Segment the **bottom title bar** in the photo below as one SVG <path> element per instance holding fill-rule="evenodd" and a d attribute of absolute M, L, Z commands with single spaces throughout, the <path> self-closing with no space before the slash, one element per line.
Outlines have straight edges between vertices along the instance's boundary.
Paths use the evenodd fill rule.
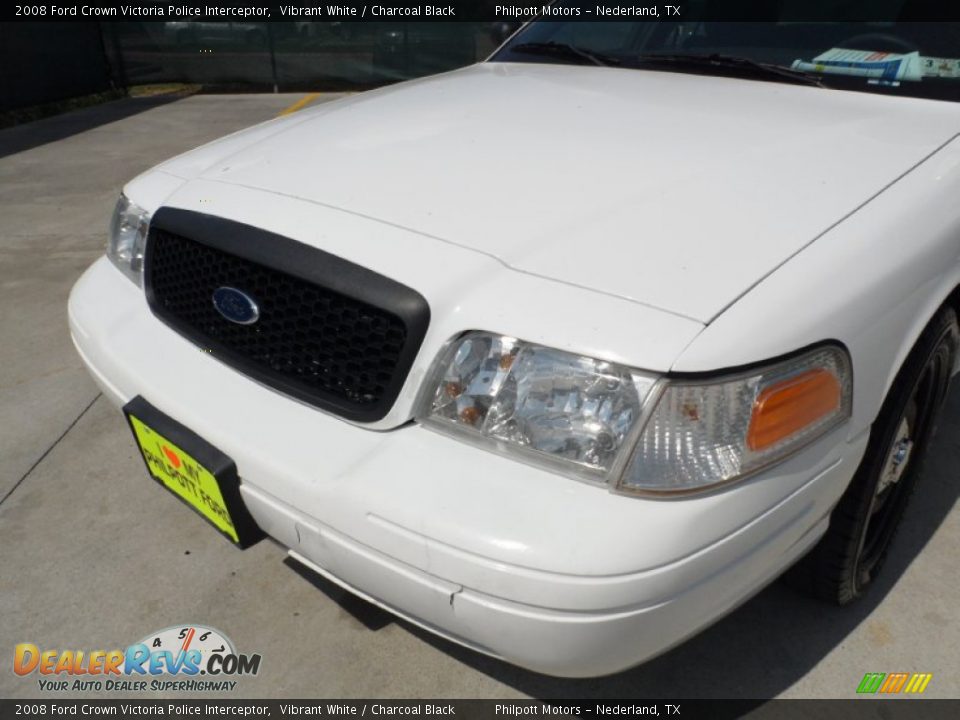
<path fill-rule="evenodd" d="M 804 718 L 856 720 L 874 718 L 893 720 L 955 718 L 960 716 L 960 700 L 911 700 L 907 701 L 857 700 L 774 700 L 770 701 L 734 700 L 615 700 L 513 701 L 436 699 L 430 700 L 132 700 L 0 700 L 0 717 L 119 717 L 159 716 L 169 718 L 306 718 L 311 717 L 344 718 L 360 717 L 381 718 L 411 717 L 420 718 L 538 718 L 597 717 L 608 718 L 647 717 L 721 720 L 744 717 L 760 720 L 783 718 Z"/>

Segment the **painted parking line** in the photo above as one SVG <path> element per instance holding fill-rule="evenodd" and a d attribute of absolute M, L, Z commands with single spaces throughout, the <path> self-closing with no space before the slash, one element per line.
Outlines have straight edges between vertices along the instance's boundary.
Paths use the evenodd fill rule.
<path fill-rule="evenodd" d="M 278 117 L 294 113 L 300 110 L 317 98 L 322 94 L 318 92 L 319 93 L 310 93 L 283 110 L 278 115 Z"/>

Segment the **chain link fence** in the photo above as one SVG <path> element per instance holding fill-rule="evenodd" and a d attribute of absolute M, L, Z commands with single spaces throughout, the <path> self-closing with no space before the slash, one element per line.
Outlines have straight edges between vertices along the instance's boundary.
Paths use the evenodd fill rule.
<path fill-rule="evenodd" d="M 285 91 L 361 89 L 449 70 L 476 62 L 490 54 L 503 37 L 503 24 L 484 22 L 108 22 L 0 23 L 0 112 L 135 85 L 171 83 L 201 84 L 206 90 L 251 91 Z"/>
<path fill-rule="evenodd" d="M 170 22 L 162 23 L 113 23 L 107 28 L 129 84 L 180 82 L 219 87 L 270 88 L 280 90 L 363 88 L 448 70 L 475 62 L 490 53 L 497 43 L 496 28 L 492 23 L 440 22 L 351 23 L 347 22 Z"/>
<path fill-rule="evenodd" d="M 111 65 L 104 48 L 100 24 L 93 22 L 23 22 L 19 23 L 0 23 L 0 112 L 8 111 L 64 99 L 103 92 L 114 88 L 111 72 Z"/>

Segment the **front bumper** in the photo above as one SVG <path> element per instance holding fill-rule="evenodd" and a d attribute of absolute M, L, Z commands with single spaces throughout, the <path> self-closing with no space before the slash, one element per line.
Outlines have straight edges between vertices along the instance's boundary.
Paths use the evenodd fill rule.
<path fill-rule="evenodd" d="M 866 435 L 846 443 L 841 429 L 768 472 L 720 492 L 671 501 L 624 497 L 477 449 L 414 424 L 383 433 L 357 427 L 265 388 L 224 365 L 166 327 L 151 314 L 141 291 L 101 258 L 77 283 L 70 297 L 69 317 L 74 343 L 105 395 L 119 406 L 138 394 L 233 458 L 240 472 L 242 496 L 260 527 L 319 573 L 425 628 L 483 652 L 538 671 L 562 676 L 591 676 L 615 672 L 657 655 L 709 624 L 760 589 L 805 552 L 825 531 L 828 516 L 864 453 Z"/>

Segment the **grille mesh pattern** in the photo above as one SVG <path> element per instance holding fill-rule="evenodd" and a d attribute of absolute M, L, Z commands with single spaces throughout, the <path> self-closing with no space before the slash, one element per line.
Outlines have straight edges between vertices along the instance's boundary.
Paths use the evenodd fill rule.
<path fill-rule="evenodd" d="M 396 371 L 408 333 L 403 321 L 394 314 L 277 270 L 160 229 L 150 240 L 148 268 L 151 305 L 155 313 L 201 344 L 208 341 L 222 359 L 244 369 L 253 369 L 269 384 L 273 378 L 309 393 L 326 393 L 361 408 L 379 402 Z M 213 291 L 224 286 L 240 289 L 256 301 L 260 311 L 259 321 L 251 325 L 240 325 L 224 319 L 212 304 Z"/>

